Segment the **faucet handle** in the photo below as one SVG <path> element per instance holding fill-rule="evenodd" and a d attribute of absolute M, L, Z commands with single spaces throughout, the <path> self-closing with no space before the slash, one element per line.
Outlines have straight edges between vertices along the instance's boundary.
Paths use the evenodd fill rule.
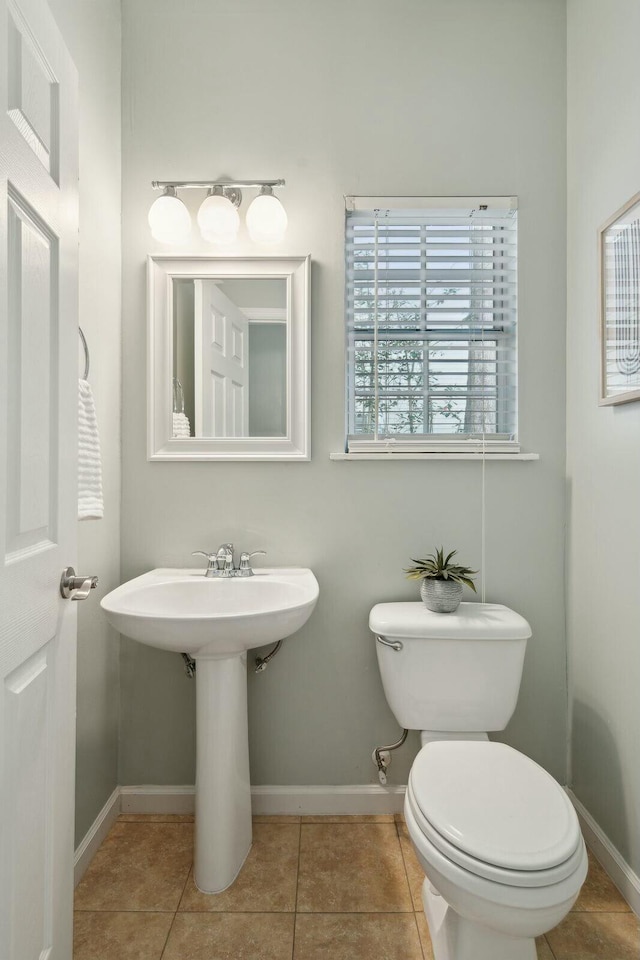
<path fill-rule="evenodd" d="M 240 558 L 240 562 L 237 575 L 243 577 L 249 577 L 254 575 L 254 572 L 251 567 L 250 561 L 253 556 L 258 555 L 266 555 L 266 551 L 261 550 L 250 552 L 243 552 Z"/>
<path fill-rule="evenodd" d="M 205 551 L 192 551 L 192 556 L 200 555 L 206 558 L 207 562 L 207 568 L 205 573 L 205 577 L 210 578 L 216 575 L 216 554 Z"/>
<path fill-rule="evenodd" d="M 209 561 L 216 558 L 216 554 L 206 551 L 196 550 L 198 551 L 193 551 L 191 555 L 194 556 L 199 555 L 205 557 Z"/>

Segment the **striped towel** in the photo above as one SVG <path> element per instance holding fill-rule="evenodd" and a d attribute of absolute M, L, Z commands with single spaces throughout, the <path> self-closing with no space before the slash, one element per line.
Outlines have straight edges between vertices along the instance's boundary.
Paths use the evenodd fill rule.
<path fill-rule="evenodd" d="M 191 435 L 189 418 L 183 413 L 177 413 L 173 412 L 173 438 L 189 438 Z"/>
<path fill-rule="evenodd" d="M 102 519 L 104 510 L 103 501 L 100 447 L 94 398 L 89 381 L 80 378 L 79 383 L 78 465 L 78 520 Z"/>

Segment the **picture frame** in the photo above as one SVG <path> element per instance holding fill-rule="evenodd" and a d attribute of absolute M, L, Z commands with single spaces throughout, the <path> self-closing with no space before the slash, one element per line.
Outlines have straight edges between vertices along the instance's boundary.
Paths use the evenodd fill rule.
<path fill-rule="evenodd" d="M 615 405 L 640 400 L 640 191 L 603 224 L 598 231 L 600 298 L 599 320 L 600 340 L 600 405 Z"/>

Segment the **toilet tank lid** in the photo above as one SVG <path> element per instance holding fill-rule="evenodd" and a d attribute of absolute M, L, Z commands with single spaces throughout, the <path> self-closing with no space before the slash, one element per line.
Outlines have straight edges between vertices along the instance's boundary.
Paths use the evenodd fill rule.
<path fill-rule="evenodd" d="M 437 613 L 429 610 L 423 602 L 393 602 L 374 605 L 370 613 L 369 626 L 372 632 L 385 637 L 439 639 L 502 639 L 506 640 L 527 639 L 533 634 L 530 625 L 521 615 L 501 604 L 462 602 L 454 613 L 447 614 Z"/>

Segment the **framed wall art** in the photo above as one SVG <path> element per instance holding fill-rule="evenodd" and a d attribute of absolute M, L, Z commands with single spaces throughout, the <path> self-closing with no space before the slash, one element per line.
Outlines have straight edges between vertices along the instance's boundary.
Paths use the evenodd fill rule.
<path fill-rule="evenodd" d="M 621 404 L 640 399 L 640 193 L 637 193 L 599 229 L 600 287 L 600 341 L 601 357 L 600 404 Z"/>

